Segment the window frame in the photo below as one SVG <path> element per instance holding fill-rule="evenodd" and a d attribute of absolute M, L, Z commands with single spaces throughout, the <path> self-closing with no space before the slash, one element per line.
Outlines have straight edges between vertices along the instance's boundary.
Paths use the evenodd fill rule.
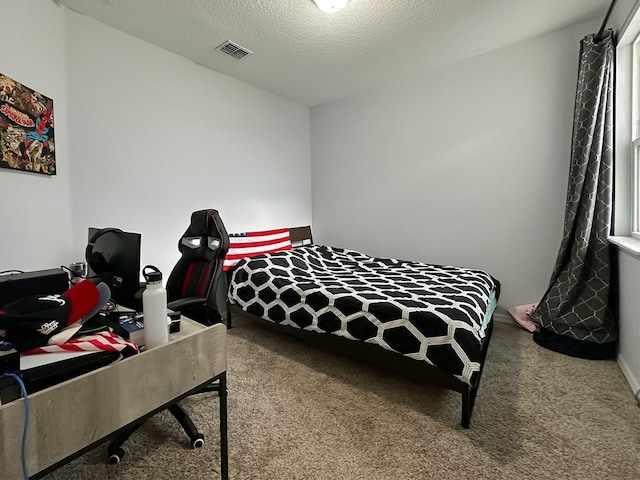
<path fill-rule="evenodd" d="M 640 241 L 640 32 L 634 40 L 632 45 L 631 86 L 631 130 L 630 134 L 631 146 L 631 228 L 630 236 Z"/>
<path fill-rule="evenodd" d="M 632 205 L 631 212 L 632 210 L 631 237 L 640 240 L 640 138 L 635 138 L 632 142 Z"/>

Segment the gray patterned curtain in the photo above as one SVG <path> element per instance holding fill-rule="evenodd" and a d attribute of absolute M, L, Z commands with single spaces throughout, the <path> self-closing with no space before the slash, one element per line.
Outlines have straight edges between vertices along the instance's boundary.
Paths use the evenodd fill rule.
<path fill-rule="evenodd" d="M 610 291 L 610 257 L 608 239 L 611 227 L 613 176 L 613 126 L 614 36 L 612 30 L 606 30 L 598 40 L 595 35 L 588 35 L 581 41 L 579 71 L 575 107 L 570 169 L 563 237 L 548 289 L 533 314 L 533 319 L 543 330 L 533 338 L 545 347 L 545 337 L 561 336 L 577 342 L 614 345 L 617 338 L 617 326 L 612 316 L 609 303 Z"/>

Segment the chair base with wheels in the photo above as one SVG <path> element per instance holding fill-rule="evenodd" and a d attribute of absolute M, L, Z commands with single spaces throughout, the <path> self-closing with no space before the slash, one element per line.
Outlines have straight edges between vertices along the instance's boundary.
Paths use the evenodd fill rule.
<path fill-rule="evenodd" d="M 204 445 L 204 435 L 198 431 L 194 424 L 180 404 L 174 404 L 168 408 L 169 412 L 173 415 L 180 424 L 190 439 L 191 448 L 195 449 L 200 448 Z M 131 435 L 141 426 L 143 422 L 141 422 L 112 440 L 107 449 L 108 461 L 112 464 L 118 464 L 123 459 L 125 452 L 122 446 Z"/>
<path fill-rule="evenodd" d="M 205 443 L 205 437 L 197 428 L 181 405 L 178 402 L 168 407 L 168 410 L 181 426 L 189 438 L 191 448 L 194 449 L 202 448 Z M 125 455 L 125 451 L 122 447 L 129 437 L 143 424 L 145 420 L 141 420 L 122 432 L 111 441 L 107 448 L 107 455 L 109 463 L 113 464 L 117 464 L 121 462 Z M 222 390 L 221 382 L 217 380 L 201 389 L 196 393 L 203 393 L 215 391 L 220 395 L 227 396 L 226 386 L 224 393 Z"/>

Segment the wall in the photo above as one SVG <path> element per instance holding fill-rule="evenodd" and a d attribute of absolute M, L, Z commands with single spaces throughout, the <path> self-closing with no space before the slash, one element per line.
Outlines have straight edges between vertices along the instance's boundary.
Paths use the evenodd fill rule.
<path fill-rule="evenodd" d="M 313 220 L 316 241 L 362 250 L 377 255 L 483 268 L 502 281 L 501 309 L 539 300 L 547 287 L 561 238 L 569 168 L 573 109 L 581 37 L 598 29 L 596 21 L 558 31 L 385 86 L 311 109 Z"/>
<path fill-rule="evenodd" d="M 640 287 L 640 259 L 636 256 L 623 251 L 617 251 L 620 289 L 619 290 L 619 315 L 620 333 L 618 361 L 634 392 L 640 391 L 640 353 L 638 346 L 640 339 L 640 323 L 639 319 L 640 303 L 638 296 L 638 291 Z"/>
<path fill-rule="evenodd" d="M 67 55 L 69 95 L 69 128 L 71 141 L 73 235 L 77 259 L 82 257 L 89 227 L 117 227 L 142 234 L 142 265 L 152 263 L 167 273 L 179 257 L 177 241 L 187 227 L 192 210 L 216 207 L 229 231 L 311 224 L 309 109 L 210 70 L 69 10 L 67 20 Z"/>
<path fill-rule="evenodd" d="M 167 272 L 178 257 L 177 240 L 187 226 L 191 211 L 203 208 L 217 208 L 230 231 L 311 223 L 309 109 L 214 72 L 44 0 L 31 1 L 5 0 L 2 7 L 3 19 L 29 19 L 27 29 L 23 21 L 5 21 L 0 36 L 4 48 L 0 50 L 1 72 L 54 99 L 57 175 L 52 177 L 0 169 L 0 185 L 5 201 L 0 204 L 3 226 L 0 271 L 12 269 L 30 270 L 57 267 L 83 258 L 88 226 L 115 226 L 143 234 L 142 263 L 154 263 Z"/>
<path fill-rule="evenodd" d="M 25 271 L 59 267 L 63 264 L 68 264 L 73 252 L 71 244 L 70 171 L 66 80 L 65 61 L 65 9 L 49 1 L 2 0 L 2 27 L 0 31 L 0 72 L 54 100 L 55 140 L 57 175 L 49 176 L 0 168 L 0 190 L 2 194 L 0 205 L 0 218 L 2 222 L 0 246 L 0 271 L 16 269 Z"/>

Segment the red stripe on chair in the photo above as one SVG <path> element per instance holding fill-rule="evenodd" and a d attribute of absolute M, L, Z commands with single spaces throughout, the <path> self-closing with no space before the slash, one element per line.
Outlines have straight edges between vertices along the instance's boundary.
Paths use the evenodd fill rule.
<path fill-rule="evenodd" d="M 194 263 L 192 262 L 189 266 L 184 279 L 182 289 L 182 293 L 181 298 L 185 298 L 189 296 L 188 293 L 188 287 L 190 282 L 194 267 Z"/>

